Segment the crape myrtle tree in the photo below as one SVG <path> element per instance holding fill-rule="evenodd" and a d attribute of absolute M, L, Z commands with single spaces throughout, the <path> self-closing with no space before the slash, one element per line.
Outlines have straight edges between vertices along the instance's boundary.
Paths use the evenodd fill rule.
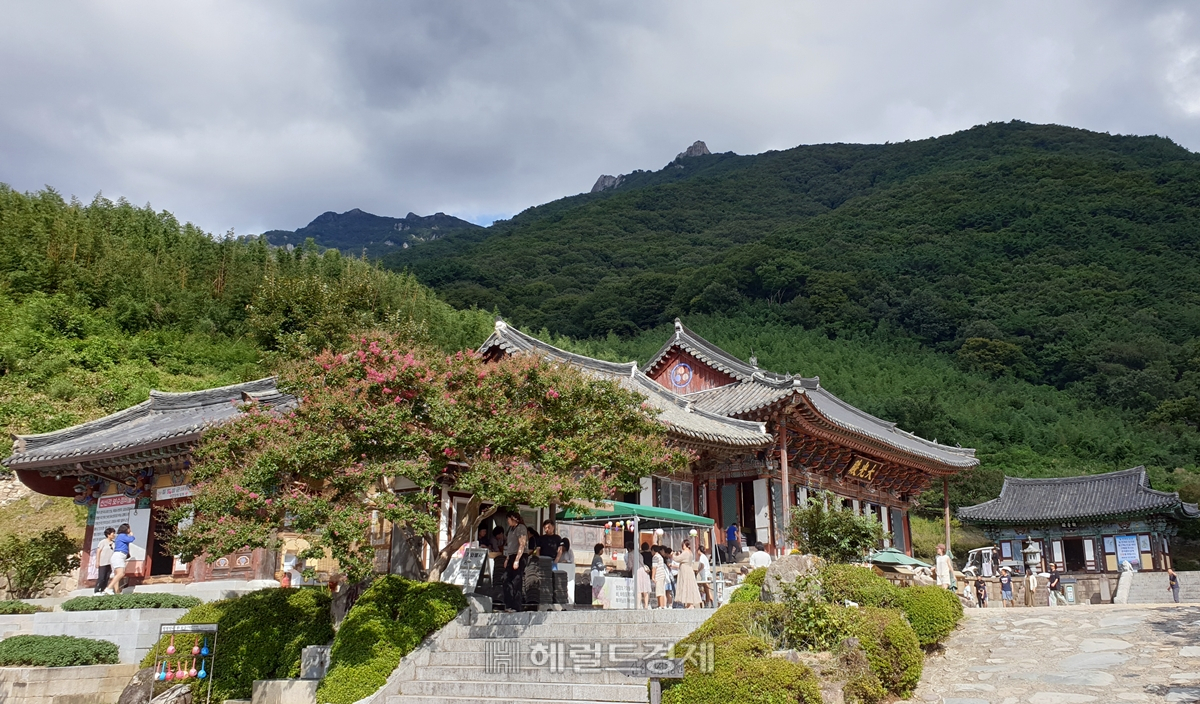
<path fill-rule="evenodd" d="M 454 553 L 475 535 L 478 526 L 501 506 L 542 506 L 600 500 L 637 488 L 639 477 L 682 470 L 690 459 L 685 451 L 672 447 L 641 396 L 611 382 L 585 376 L 576 369 L 530 355 L 487 362 L 471 351 L 452 355 L 398 344 L 394 338 L 378 334 L 358 338 L 348 353 L 325 352 L 311 359 L 288 363 L 281 371 L 280 386 L 301 399 L 294 411 L 277 412 L 249 405 L 239 418 L 206 434 L 196 452 L 192 504 L 176 509 L 172 518 L 179 528 L 172 547 L 186 559 L 274 545 L 277 530 L 298 533 L 311 543 L 302 557 L 321 557 L 329 551 L 350 579 L 361 580 L 372 572 L 373 552 L 368 535 L 374 514 L 420 535 L 435 555 L 427 577 L 436 581 Z M 443 485 L 471 495 L 467 508 L 457 514 L 448 544 L 438 545 L 438 513 Z"/>
<path fill-rule="evenodd" d="M 870 549 L 880 546 L 885 536 L 880 521 L 871 515 L 859 515 L 841 505 L 841 498 L 827 492 L 820 492 L 809 497 L 808 506 L 793 509 L 787 538 L 796 543 L 799 552 L 816 555 L 831 562 L 851 562 L 861 560 Z"/>

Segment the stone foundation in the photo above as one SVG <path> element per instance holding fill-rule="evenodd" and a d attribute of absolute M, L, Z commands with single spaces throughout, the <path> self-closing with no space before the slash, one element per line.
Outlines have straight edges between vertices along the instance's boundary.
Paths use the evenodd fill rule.
<path fill-rule="evenodd" d="M 119 646 L 121 663 L 137 664 L 146 655 L 158 640 L 160 624 L 174 623 L 188 610 L 184 609 L 130 609 L 126 610 L 37 613 L 27 618 L 32 618 L 32 633 L 39 635 L 64 635 L 109 641 Z"/>
<path fill-rule="evenodd" d="M 138 671 L 138 666 L 133 664 L 121 664 L 55 668 L 37 667 L 20 668 L 14 667 L 0 667 L 0 702 L 7 704 L 115 704 L 129 680 Z"/>

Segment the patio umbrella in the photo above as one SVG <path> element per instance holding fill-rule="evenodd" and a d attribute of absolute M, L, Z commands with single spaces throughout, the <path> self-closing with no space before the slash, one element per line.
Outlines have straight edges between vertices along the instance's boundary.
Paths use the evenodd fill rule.
<path fill-rule="evenodd" d="M 873 553 L 866 559 L 870 562 L 875 564 L 898 565 L 931 568 L 931 565 L 910 556 L 895 548 L 887 548 Z"/>

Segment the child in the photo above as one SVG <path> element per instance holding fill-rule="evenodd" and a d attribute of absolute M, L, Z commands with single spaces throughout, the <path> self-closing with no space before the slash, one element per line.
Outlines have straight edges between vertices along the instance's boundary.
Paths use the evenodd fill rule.
<path fill-rule="evenodd" d="M 1003 606 L 1012 608 L 1014 605 L 1013 601 L 1012 580 L 1009 569 L 1002 566 L 999 580 L 1001 587 L 1002 602 Z"/>
<path fill-rule="evenodd" d="M 979 608 L 987 608 L 988 597 L 987 586 L 982 577 L 982 576 L 976 578 L 974 585 L 976 595 Z"/>

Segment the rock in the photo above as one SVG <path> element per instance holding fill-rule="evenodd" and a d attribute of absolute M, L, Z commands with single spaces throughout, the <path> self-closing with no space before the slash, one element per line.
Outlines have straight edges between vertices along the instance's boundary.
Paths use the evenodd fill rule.
<path fill-rule="evenodd" d="M 798 577 L 815 572 L 822 562 L 819 558 L 813 555 L 786 555 L 775 560 L 767 569 L 767 575 L 764 584 L 764 591 L 771 601 L 779 601 L 783 595 L 782 584 L 794 582 Z"/>
<path fill-rule="evenodd" d="M 1083 653 L 1067 657 L 1059 663 L 1060 669 L 1067 670 L 1099 668 L 1105 668 L 1121 664 L 1129 660 L 1129 656 L 1111 652 L 1098 652 L 1094 653 Z"/>
<path fill-rule="evenodd" d="M 1188 646 L 1180 648 L 1180 657 L 1200 657 L 1200 646 Z"/>
<path fill-rule="evenodd" d="M 711 153 L 704 142 L 697 140 L 683 152 L 679 153 L 675 159 L 678 160 L 689 157 L 693 157 L 707 155 L 711 154 Z"/>
<path fill-rule="evenodd" d="M 190 684 L 179 684 L 173 686 L 156 697 L 151 700 L 152 704 L 193 704 L 193 698 Z"/>
<path fill-rule="evenodd" d="M 595 183 L 590 192 L 596 193 L 615 188 L 623 182 L 624 176 L 601 175 Z"/>
<path fill-rule="evenodd" d="M 1132 644 L 1122 640 L 1102 638 L 1093 638 L 1081 641 L 1079 645 L 1079 650 L 1086 653 L 1091 653 L 1103 651 L 1121 650 L 1132 647 Z"/>
<path fill-rule="evenodd" d="M 325 676 L 329 668 L 331 647 L 327 645 L 315 645 L 302 648 L 300 679 L 307 679 L 320 680 Z"/>
<path fill-rule="evenodd" d="M 150 700 L 150 694 L 154 676 L 154 668 L 148 667 L 140 670 L 133 676 L 120 695 L 118 704 L 147 704 Z"/>
<path fill-rule="evenodd" d="M 1097 701 L 1097 697 L 1089 695 L 1055 692 L 1037 692 L 1030 697 L 1028 701 L 1032 704 L 1085 704 L 1091 702 Z"/>

